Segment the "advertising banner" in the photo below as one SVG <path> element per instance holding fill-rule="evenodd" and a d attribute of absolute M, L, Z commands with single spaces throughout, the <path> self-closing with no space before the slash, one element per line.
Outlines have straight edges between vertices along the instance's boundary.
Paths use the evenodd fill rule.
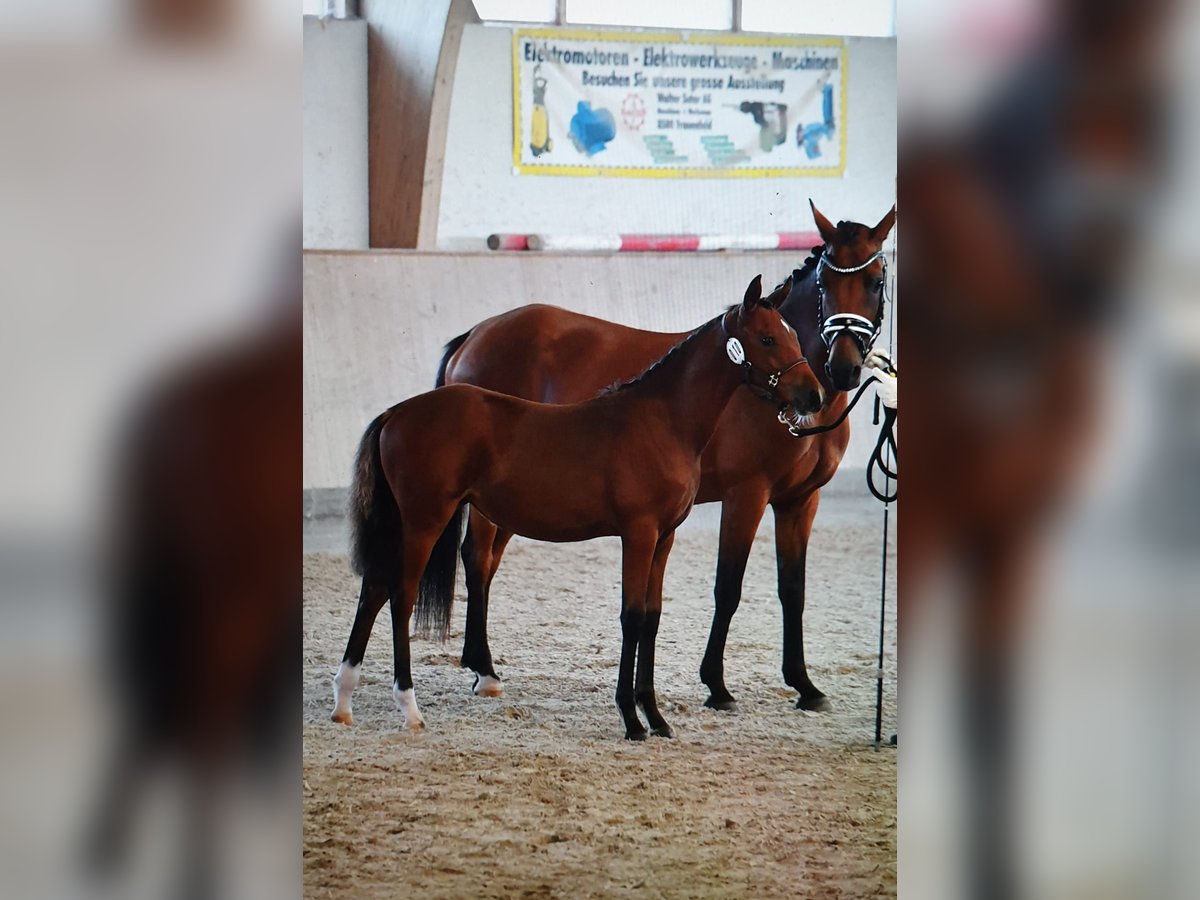
<path fill-rule="evenodd" d="M 846 45 L 840 38 L 618 32 L 540 28 L 513 30 L 514 170 L 519 174 L 601 175 L 611 177 L 732 177 L 841 176 L 846 162 Z"/>

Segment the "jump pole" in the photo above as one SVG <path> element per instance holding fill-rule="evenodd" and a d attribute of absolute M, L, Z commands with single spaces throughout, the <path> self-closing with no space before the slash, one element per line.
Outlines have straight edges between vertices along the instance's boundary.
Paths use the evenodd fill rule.
<path fill-rule="evenodd" d="M 727 250 L 809 250 L 823 242 L 817 232 L 776 232 L 763 234 L 531 234 L 497 233 L 488 236 L 487 242 L 489 249 L 503 251 L 574 252 L 709 252 Z"/>

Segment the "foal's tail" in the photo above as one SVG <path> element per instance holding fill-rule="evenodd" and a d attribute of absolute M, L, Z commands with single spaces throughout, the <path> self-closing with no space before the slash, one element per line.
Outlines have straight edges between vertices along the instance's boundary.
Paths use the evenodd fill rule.
<path fill-rule="evenodd" d="M 401 583 L 403 538 L 400 511 L 384 476 L 380 457 L 379 436 L 389 415 L 389 411 L 377 417 L 366 429 L 357 451 L 349 512 L 352 533 L 351 556 L 354 571 L 363 576 L 385 582 L 392 596 Z M 436 542 L 420 581 L 415 609 L 416 631 L 421 634 L 431 634 L 444 641 L 448 635 L 457 572 L 458 555 L 465 509 L 460 505 Z"/>
<path fill-rule="evenodd" d="M 391 410 L 379 415 L 367 428 L 361 440 L 356 456 L 348 512 L 351 528 L 351 562 L 354 571 L 362 576 L 383 581 L 390 586 L 398 582 L 401 564 L 402 534 L 399 509 L 384 476 L 380 457 L 379 436 Z"/>
<path fill-rule="evenodd" d="M 472 332 L 470 330 L 454 338 L 445 345 L 444 352 L 439 365 L 435 381 L 435 387 L 441 387 L 445 385 L 445 374 L 448 363 L 451 357 L 466 341 Z"/>

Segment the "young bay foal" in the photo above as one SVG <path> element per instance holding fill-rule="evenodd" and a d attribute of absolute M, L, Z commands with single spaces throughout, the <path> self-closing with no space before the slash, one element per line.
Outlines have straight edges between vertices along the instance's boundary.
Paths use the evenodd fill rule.
<path fill-rule="evenodd" d="M 622 541 L 622 644 L 616 698 L 630 740 L 644 740 L 647 733 L 635 710 L 640 705 L 654 735 L 673 735 L 657 707 L 653 684 L 654 646 L 660 618 L 662 574 L 676 528 L 691 510 L 700 480 L 700 458 L 728 401 L 744 381 L 765 399 L 809 412 L 822 405 L 822 389 L 803 356 L 795 333 L 776 310 L 791 288 L 791 279 L 764 301 L 760 276 L 751 283 L 742 303 L 697 329 L 639 377 L 590 401 L 569 405 L 542 404 L 467 385 L 453 385 L 422 394 L 389 409 L 368 426 L 358 450 L 351 501 L 354 566 L 363 577 L 360 601 L 344 657 L 335 679 L 333 721 L 352 723 L 351 700 L 372 625 L 385 600 L 391 599 L 395 661 L 394 697 L 409 729 L 423 729 L 410 671 L 409 621 L 415 607 L 419 627 L 431 627 L 444 639 L 448 630 L 464 504 L 469 503 L 506 530 L 542 541 L 568 542 L 616 534 Z M 763 402 L 763 416 L 773 415 L 775 408 Z"/>

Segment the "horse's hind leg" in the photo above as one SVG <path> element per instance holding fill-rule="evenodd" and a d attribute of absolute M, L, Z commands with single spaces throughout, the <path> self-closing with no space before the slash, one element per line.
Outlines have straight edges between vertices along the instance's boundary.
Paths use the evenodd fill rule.
<path fill-rule="evenodd" d="M 494 669 L 487 636 L 487 618 L 491 583 L 506 545 L 513 534 L 497 528 L 492 522 L 472 508 L 462 551 L 468 596 L 465 635 L 461 665 L 475 672 L 474 693 L 479 696 L 498 697 L 503 696 L 503 686 Z"/>
<path fill-rule="evenodd" d="M 623 565 L 621 622 L 622 628 L 622 647 L 615 700 L 624 721 L 627 740 L 645 740 L 648 733 L 637 716 L 634 680 L 634 668 L 637 651 L 646 618 L 646 594 L 655 551 L 659 538 L 653 528 L 622 535 Z"/>
<path fill-rule="evenodd" d="M 388 595 L 386 584 L 369 574 L 364 576 L 357 610 L 345 653 L 334 680 L 334 691 L 335 707 L 330 720 L 348 725 L 352 724 L 351 695 L 359 681 L 362 662 L 373 625 Z"/>
<path fill-rule="evenodd" d="M 654 683 L 655 645 L 661 614 L 663 581 L 667 559 L 674 539 L 674 531 L 664 535 L 659 542 L 654 555 L 646 597 L 646 612 L 638 647 L 635 690 L 637 703 L 645 715 L 652 734 L 669 738 L 674 736 L 672 729 L 662 716 L 657 706 Z"/>
<path fill-rule="evenodd" d="M 395 590 L 391 591 L 391 613 L 393 634 L 395 674 L 393 688 L 393 696 L 398 709 L 403 714 L 405 727 L 411 731 L 421 731 L 426 727 L 416 701 L 411 672 L 409 628 L 421 578 L 433 549 L 446 523 L 445 521 L 429 530 L 405 529 L 402 575 Z"/>

